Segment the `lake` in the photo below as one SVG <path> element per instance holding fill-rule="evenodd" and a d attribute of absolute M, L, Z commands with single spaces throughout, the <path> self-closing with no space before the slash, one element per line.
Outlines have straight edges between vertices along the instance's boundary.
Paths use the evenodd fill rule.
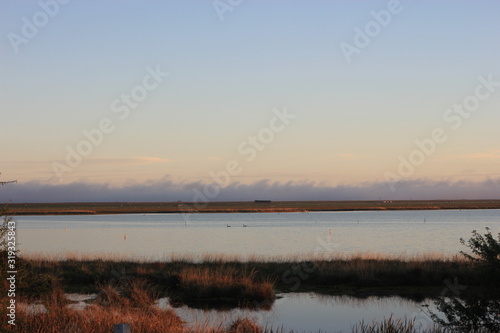
<path fill-rule="evenodd" d="M 19 248 L 23 254 L 41 253 L 62 256 L 66 254 L 112 254 L 121 257 L 146 260 L 169 259 L 173 256 L 200 256 L 207 253 L 213 253 L 226 255 L 275 257 L 314 254 L 319 255 L 365 253 L 370 252 L 395 255 L 410 255 L 426 253 L 454 254 L 466 248 L 458 242 L 461 237 L 468 239 L 473 229 L 483 233 L 485 227 L 489 227 L 493 233 L 500 231 L 500 210 L 438 210 L 434 211 L 369 211 L 289 213 L 154 214 L 47 216 L 16 216 Z"/>
<path fill-rule="evenodd" d="M 470 238 L 473 229 L 483 233 L 486 226 L 495 234 L 500 231 L 500 210 L 441 210 L 437 211 L 384 211 L 285 213 L 254 213 L 190 214 L 81 215 L 69 216 L 15 216 L 17 223 L 20 254 L 41 254 L 57 257 L 72 256 L 76 254 L 106 256 L 146 260 L 168 259 L 186 256 L 195 260 L 201 259 L 208 254 L 231 256 L 235 255 L 244 258 L 255 256 L 269 260 L 278 257 L 285 257 L 317 255 L 349 255 L 357 253 L 370 253 L 396 255 L 415 255 L 424 253 L 455 254 L 467 248 L 460 244 L 459 238 Z M 426 327 L 432 321 L 421 311 L 421 304 L 398 297 L 369 297 L 364 299 L 342 296 L 323 296 L 311 293 L 289 293 L 276 300 L 269 311 L 234 309 L 229 311 L 192 309 L 185 306 L 174 310 L 189 323 L 222 322 L 227 323 L 241 315 L 254 318 L 263 326 L 303 332 L 350 332 L 352 326 L 363 320 L 367 323 L 387 317 L 416 319 L 417 323 Z M 166 300 L 161 300 L 160 305 L 167 306 Z"/>

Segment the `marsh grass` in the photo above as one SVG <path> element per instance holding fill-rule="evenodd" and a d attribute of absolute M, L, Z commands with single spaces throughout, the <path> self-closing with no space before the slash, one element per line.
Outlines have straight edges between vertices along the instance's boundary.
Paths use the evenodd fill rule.
<path fill-rule="evenodd" d="M 240 319 L 227 323 L 214 324 L 209 322 L 201 323 L 195 323 L 189 326 L 171 309 L 160 309 L 154 305 L 154 296 L 156 291 L 150 284 L 143 280 L 133 280 L 122 289 L 112 285 L 98 286 L 100 290 L 96 299 L 82 310 L 74 310 L 68 307 L 69 302 L 65 297 L 62 289 L 55 287 L 52 292 L 44 296 L 38 301 L 34 299 L 26 300 L 25 304 L 43 304 L 45 311 L 31 312 L 28 307 L 18 307 L 15 332 L 28 333 L 60 332 L 83 333 L 107 333 L 112 332 L 115 324 L 123 322 L 129 323 L 135 332 L 147 333 L 170 332 L 182 332 L 189 333 L 206 332 L 210 333 L 247 332 L 263 332 L 251 319 Z M 3 327 L 2 331 L 9 332 L 8 327 Z"/>
<path fill-rule="evenodd" d="M 160 310 L 153 307 L 131 308 L 120 306 L 109 306 L 105 307 L 98 305 L 89 306 L 84 310 L 80 311 L 76 311 L 63 307 L 59 307 L 55 304 L 49 305 L 49 310 L 45 313 L 33 315 L 20 310 L 18 314 L 17 326 L 18 332 L 26 333 L 43 332 L 69 332 L 76 333 L 99 332 L 108 333 L 113 331 L 114 324 L 122 322 L 130 323 L 136 332 L 150 333 L 165 332 L 184 332 L 183 327 L 183 323 L 179 317 L 171 310 Z"/>
<path fill-rule="evenodd" d="M 417 324 L 414 319 L 402 318 L 395 318 L 391 316 L 380 321 L 374 321 L 370 323 L 366 323 L 363 321 L 353 326 L 351 332 L 354 333 L 455 333 L 459 332 L 476 333 L 492 333 L 497 331 L 484 328 L 465 330 L 460 330 L 452 329 L 435 324 L 428 327 L 421 327 L 421 325 Z"/>
<path fill-rule="evenodd" d="M 97 298 L 97 304 L 102 306 L 113 307 L 128 307 L 130 304 L 130 300 L 123 298 L 119 291 L 113 286 L 109 284 L 105 285 L 99 286 L 99 290 Z"/>
<path fill-rule="evenodd" d="M 248 318 L 237 318 L 234 322 L 230 324 L 228 331 L 228 333 L 262 333 L 263 331 L 262 327 L 261 327 L 254 321 Z"/>
<path fill-rule="evenodd" d="M 349 284 L 349 285 L 370 287 L 377 286 L 426 286 L 430 285 L 441 284 L 444 279 L 456 276 L 465 279 L 470 280 L 470 276 L 476 276 L 474 267 L 460 257 L 431 256 L 426 256 L 422 258 L 417 257 L 401 258 L 374 256 L 359 257 L 355 256 L 347 259 L 336 259 L 329 261 L 324 260 L 315 262 L 317 268 L 316 283 L 321 284 Z"/>
<path fill-rule="evenodd" d="M 193 266 L 183 268 L 176 276 L 178 280 L 175 290 L 178 296 L 184 303 L 188 304 L 194 302 L 198 303 L 210 300 L 221 303 L 236 304 L 242 306 L 274 300 L 275 296 L 274 291 L 274 284 L 271 280 L 257 279 L 255 270 L 247 271 L 246 269 L 240 270 L 236 267 L 225 267 L 225 269 L 220 269 L 216 267 L 203 267 Z"/>
<path fill-rule="evenodd" d="M 393 318 L 391 315 L 389 318 L 385 318 L 380 321 L 374 321 L 370 323 L 366 323 L 362 321 L 352 327 L 352 333 L 443 333 L 448 332 L 442 328 L 436 325 L 432 327 L 428 328 L 423 328 L 416 324 L 415 319 L 401 318 Z"/>
<path fill-rule="evenodd" d="M 40 301 L 48 311 L 33 314 L 23 307 L 18 308 L 16 332 L 27 333 L 61 332 L 84 333 L 88 332 L 105 333 L 112 332 L 114 324 L 124 322 L 131 324 L 134 332 L 148 333 L 153 332 L 177 332 L 196 333 L 200 332 L 219 333 L 285 333 L 290 331 L 279 328 L 264 328 L 251 318 L 240 317 L 229 321 L 216 323 L 207 321 L 198 323 L 184 323 L 172 309 L 160 309 L 153 304 L 158 291 L 147 280 L 137 279 L 122 285 L 98 285 L 99 290 L 98 297 L 82 310 L 76 311 L 68 307 L 69 302 L 65 297 L 60 286 L 54 284 L 52 292 L 43 296 Z M 416 324 L 414 319 L 401 318 L 396 319 L 391 316 L 380 321 L 368 323 L 361 322 L 352 327 L 352 332 L 361 333 L 369 332 L 374 333 L 451 333 L 451 330 L 436 325 L 429 328 L 423 328 Z M 251 279 L 255 273 L 242 274 L 236 271 L 223 274 L 207 269 L 191 269 L 184 271 L 181 275 L 186 276 L 189 280 L 202 285 L 204 291 L 210 284 L 209 280 L 215 280 L 224 285 L 239 282 L 246 277 Z M 474 332 L 489 332 L 486 330 L 479 330 Z"/>
<path fill-rule="evenodd" d="M 472 287 L 481 284 L 482 274 L 472 263 L 459 256 L 447 256 L 436 254 L 427 254 L 416 256 L 391 256 L 375 253 L 349 255 L 317 256 L 314 257 L 298 256 L 272 258 L 276 261 L 259 260 L 259 257 L 241 258 L 207 253 L 201 261 L 199 256 L 176 255 L 169 261 L 142 261 L 122 260 L 116 261 L 105 258 L 97 258 L 54 260 L 50 257 L 34 256 L 23 256 L 25 276 L 21 284 L 22 293 L 39 295 L 46 292 L 51 281 L 56 281 L 64 287 L 65 292 L 97 292 L 97 286 L 120 282 L 121 279 L 132 280 L 141 279 L 158 287 L 158 292 L 173 297 L 177 300 L 188 299 L 216 299 L 231 298 L 235 300 L 261 300 L 274 298 L 274 288 L 283 292 L 292 291 L 308 291 L 313 290 L 320 293 L 357 295 L 351 291 L 367 290 L 385 292 L 402 296 L 412 288 L 422 288 L 423 297 L 433 297 L 441 291 L 445 279 L 458 279 L 461 283 Z M 47 287 L 37 290 L 41 284 Z M 293 278 L 296 283 L 288 282 Z M 304 267 L 308 268 L 306 273 Z"/>
<path fill-rule="evenodd" d="M 271 307 L 277 290 L 285 292 L 292 288 L 283 277 L 287 274 L 298 277 L 301 268 L 306 266 L 310 268 L 300 279 L 300 287 L 296 291 L 313 291 L 326 294 L 351 295 L 362 297 L 373 295 L 398 295 L 411 298 L 415 296 L 408 291 L 419 287 L 419 298 L 438 296 L 443 287 L 443 280 L 458 278 L 461 284 L 466 284 L 471 288 L 482 283 L 482 271 L 476 269 L 472 263 L 460 257 L 429 254 L 418 256 L 391 256 L 375 253 L 309 257 L 301 255 L 275 258 L 275 261 L 261 260 L 257 256 L 242 259 L 237 257 L 212 254 L 203 256 L 177 255 L 169 261 L 144 262 L 121 259 L 117 261 L 106 258 L 69 258 L 61 260 L 39 256 L 22 256 L 24 272 L 19 291 L 31 304 L 41 300 L 49 311 L 43 314 L 31 315 L 20 310 L 18 327 L 23 332 L 110 332 L 114 323 L 125 322 L 132 323 L 136 332 L 285 332 L 280 329 L 262 328 L 242 320 L 231 324 L 191 323 L 188 328 L 173 311 L 159 309 L 153 306 L 155 298 L 167 297 L 180 305 L 186 304 L 192 307 L 212 308 L 223 307 L 251 307 L 257 305 L 266 309 Z M 404 332 L 418 332 L 411 321 L 391 319 L 382 322 L 369 324 L 359 323 L 355 332 L 396 332 L 395 327 Z M 73 311 L 67 308 L 67 302 L 63 298 L 63 292 L 98 293 L 98 298 L 82 311 Z M 35 289 L 40 282 L 44 284 L 45 288 Z M 435 330 L 429 332 L 446 332 Z"/>

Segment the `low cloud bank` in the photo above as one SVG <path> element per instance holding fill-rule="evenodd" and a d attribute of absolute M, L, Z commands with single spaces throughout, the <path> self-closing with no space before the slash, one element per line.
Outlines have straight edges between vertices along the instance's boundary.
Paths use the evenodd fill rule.
<path fill-rule="evenodd" d="M 140 184 L 131 184 L 118 187 L 108 184 L 76 183 L 56 185 L 37 182 L 30 182 L 6 185 L 0 187 L 0 202 L 27 203 L 38 202 L 42 203 L 55 202 L 130 202 L 189 201 L 252 201 L 257 199 L 280 200 L 399 200 L 466 199 L 500 199 L 500 179 L 492 179 L 479 182 L 460 181 L 456 182 L 420 180 L 402 181 L 395 186 L 395 192 L 391 190 L 385 182 L 364 184 L 352 186 L 347 185 L 327 186 L 310 182 L 293 182 L 283 183 L 264 180 L 249 185 L 245 184 L 235 183 L 223 188 L 215 184 L 206 184 L 198 182 L 186 183 L 178 183 L 167 180 L 151 181 Z"/>

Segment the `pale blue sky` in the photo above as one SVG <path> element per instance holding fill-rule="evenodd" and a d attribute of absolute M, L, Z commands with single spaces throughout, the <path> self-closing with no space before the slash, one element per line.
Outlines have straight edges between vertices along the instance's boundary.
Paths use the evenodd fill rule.
<path fill-rule="evenodd" d="M 342 42 L 353 44 L 355 26 L 363 29 L 373 18 L 370 12 L 385 10 L 391 1 L 243 1 L 220 19 L 211 1 L 75 1 L 60 6 L 57 13 L 16 53 L 9 40 L 9 32 L 22 36 L 23 16 L 30 20 L 42 9 L 37 1 L 2 1 L 0 5 L 0 99 L 2 108 L 0 162 L 1 178 L 56 183 L 84 182 L 121 184 L 131 180 L 140 182 L 167 178 L 175 182 L 212 182 L 208 172 L 223 171 L 228 160 L 238 160 L 244 169 L 230 181 L 248 184 L 264 179 L 282 182 L 312 181 L 327 186 L 384 182 L 386 172 L 397 174 L 400 156 L 407 157 L 416 147 L 414 141 L 428 138 L 435 127 L 443 128 L 449 137 L 406 180 L 480 181 L 499 177 L 500 155 L 498 128 L 500 121 L 500 87 L 455 131 L 443 120 L 444 111 L 473 93 L 480 75 L 500 81 L 500 3 L 496 1 L 400 1 L 401 10 L 348 64 L 339 46 Z M 81 130 L 97 127 L 102 118 L 110 118 L 116 127 L 79 165 L 61 179 L 54 179 L 53 162 L 65 160 L 67 146 L 75 147 L 84 137 Z M 110 108 L 112 102 L 141 83 L 147 68 L 158 66 L 170 75 L 124 120 L 120 121 Z M 250 163 L 237 150 L 239 144 L 268 125 L 275 109 L 285 108 L 297 117 Z"/>

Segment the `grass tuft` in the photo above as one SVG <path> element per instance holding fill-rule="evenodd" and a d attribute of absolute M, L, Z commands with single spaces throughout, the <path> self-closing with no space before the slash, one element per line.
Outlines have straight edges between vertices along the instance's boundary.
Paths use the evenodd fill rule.
<path fill-rule="evenodd" d="M 228 329 L 228 333 L 262 333 L 263 331 L 262 329 L 254 320 L 246 318 L 239 318 L 230 324 L 230 325 Z"/>
<path fill-rule="evenodd" d="M 184 332 L 183 323 L 179 317 L 171 310 L 159 310 L 152 307 L 142 308 L 106 307 L 102 307 L 98 305 L 93 305 L 81 311 L 74 311 L 64 307 L 56 308 L 51 306 L 51 310 L 45 313 L 33 315 L 20 311 L 17 323 L 17 328 L 19 333 L 48 332 L 61 332 L 84 333 L 93 332 L 97 333 L 102 332 L 113 332 L 114 325 L 121 322 L 126 322 L 131 324 L 135 332 L 147 333 L 168 332 Z"/>
<path fill-rule="evenodd" d="M 194 266 L 182 268 L 178 276 L 178 284 L 176 289 L 182 301 L 188 303 L 192 301 L 214 300 L 225 301 L 232 303 L 236 302 L 242 305 L 255 302 L 260 302 L 274 300 L 275 296 L 273 283 L 269 281 L 256 279 L 254 270 L 249 272 L 236 270 L 234 267 L 227 267 L 223 270 L 215 268 Z"/>
<path fill-rule="evenodd" d="M 384 318 L 381 322 L 373 321 L 372 323 L 368 324 L 363 321 L 355 325 L 352 329 L 352 333 L 449 333 L 445 329 L 440 327 L 436 325 L 432 327 L 428 328 L 422 328 L 416 324 L 414 319 L 402 318 L 395 319 L 391 316 L 388 318 Z"/>

